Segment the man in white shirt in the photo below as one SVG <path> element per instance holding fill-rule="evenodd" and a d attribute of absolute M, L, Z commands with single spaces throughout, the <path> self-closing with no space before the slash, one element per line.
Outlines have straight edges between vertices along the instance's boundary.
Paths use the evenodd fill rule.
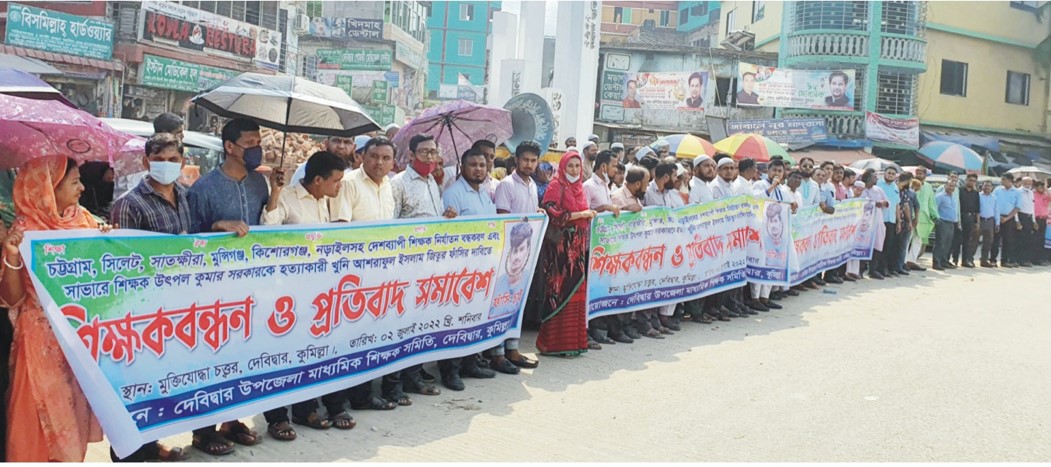
<path fill-rule="evenodd" d="M 756 197 L 769 199 L 781 202 L 790 203 L 794 212 L 796 207 L 789 189 L 783 184 L 785 171 L 785 165 L 782 159 L 772 160 L 768 165 L 767 172 L 769 181 L 763 180 L 757 181 L 753 186 L 753 193 Z M 763 311 L 762 308 L 773 309 L 782 309 L 782 306 L 770 300 L 773 286 L 768 285 L 750 284 L 752 303 L 746 306 Z"/>
<path fill-rule="evenodd" d="M 735 184 L 739 175 L 736 161 L 730 155 L 720 152 L 716 157 L 717 177 L 709 184 L 715 200 L 727 199 L 742 194 L 751 193 L 750 185 L 747 191 L 736 191 L 745 189 L 745 184 L 739 183 Z M 744 287 L 730 290 L 717 294 L 720 304 L 717 318 L 722 321 L 729 321 L 729 318 L 740 317 L 746 317 L 750 314 L 759 314 L 744 304 Z"/>
<path fill-rule="evenodd" d="M 280 183 L 271 183 L 271 196 L 262 213 L 261 220 L 262 225 L 318 224 L 329 223 L 331 219 L 328 201 L 339 194 L 347 163 L 341 158 L 329 152 L 322 151 L 313 154 L 304 165 L 305 177 L 286 188 Z M 315 399 L 309 399 L 292 405 L 292 422 L 318 429 L 327 429 L 333 425 L 341 429 L 351 429 L 357 424 L 343 408 L 344 398 L 337 392 L 321 397 L 329 413 L 328 419 L 322 419 L 317 413 L 318 404 Z M 272 426 L 283 421 L 287 423 L 287 412 L 267 411 L 267 420 Z"/>
<path fill-rule="evenodd" d="M 1037 237 L 1035 218 L 1035 196 L 1033 185 L 1033 179 L 1027 176 L 1022 178 L 1019 188 L 1020 207 L 1017 215 L 1021 229 L 1018 233 L 1016 243 L 1017 245 L 1018 259 L 1023 261 L 1018 266 L 1027 267 L 1033 267 L 1030 258 L 1034 256 L 1035 252 L 1031 251 L 1030 246 L 1034 244 L 1034 237 Z"/>
<path fill-rule="evenodd" d="M 606 212 L 613 212 L 615 216 L 619 216 L 620 208 L 612 203 L 609 175 L 613 167 L 611 163 L 613 155 L 612 151 L 605 150 L 598 153 L 594 161 L 592 176 L 583 183 L 583 190 L 588 202 L 589 208 L 599 213 Z M 589 338 L 600 344 L 632 343 L 633 339 L 625 335 L 621 329 L 620 322 L 616 317 L 608 316 L 590 320 L 588 328 Z"/>
<path fill-rule="evenodd" d="M 583 176 L 587 179 L 593 175 L 594 163 L 595 160 L 599 151 L 598 144 L 590 140 L 582 145 L 580 149 L 580 153 L 583 157 L 582 165 L 583 171 Z"/>
<path fill-rule="evenodd" d="M 755 181 L 759 180 L 759 176 L 757 164 L 752 158 L 744 158 L 738 162 L 738 175 L 732 186 L 736 195 L 747 194 L 751 194 L 753 190 L 753 185 Z"/>
<path fill-rule="evenodd" d="M 709 184 L 714 199 L 717 200 L 728 198 L 735 196 L 733 184 L 736 180 L 736 162 L 728 155 L 716 155 L 717 177 Z"/>
<path fill-rule="evenodd" d="M 495 205 L 498 214 L 528 214 L 537 212 L 539 208 L 538 188 L 532 177 L 537 168 L 542 150 L 535 141 L 523 141 L 515 148 L 515 170 L 497 185 L 495 196 Z M 519 339 L 508 339 L 492 350 L 492 361 L 490 365 L 493 369 L 504 373 L 517 372 L 506 365 L 516 368 L 537 368 L 539 362 L 522 355 L 519 350 Z"/>
<path fill-rule="evenodd" d="M 658 164 L 655 170 L 655 177 L 646 190 L 645 199 L 645 206 L 662 206 L 670 208 L 676 208 L 684 206 L 682 198 L 675 188 L 676 174 L 678 166 L 673 157 L 666 157 Z M 652 326 L 663 334 L 671 334 L 675 331 L 680 330 L 680 326 L 672 321 L 672 317 L 675 313 L 676 305 L 672 304 L 658 307 L 659 316 L 655 323 L 652 316 L 652 311 L 649 311 L 650 316 L 645 316 L 646 312 L 641 312 L 644 318 L 648 317 Z M 640 332 L 646 332 L 647 328 L 640 326 Z"/>
<path fill-rule="evenodd" d="M 702 155 L 695 158 L 693 162 L 693 178 L 691 178 L 689 185 L 690 194 L 688 200 L 689 204 L 701 204 L 710 202 L 714 199 L 712 191 L 709 185 L 714 179 L 716 175 L 716 168 L 715 161 L 710 157 L 706 155 Z"/>

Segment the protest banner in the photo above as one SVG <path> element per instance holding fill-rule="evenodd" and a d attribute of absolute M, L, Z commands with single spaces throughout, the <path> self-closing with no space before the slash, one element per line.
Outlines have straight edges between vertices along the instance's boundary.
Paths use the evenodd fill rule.
<path fill-rule="evenodd" d="M 793 215 L 791 224 L 793 245 L 789 281 L 789 285 L 796 285 L 823 271 L 838 267 L 851 259 L 870 259 L 874 237 L 872 228 L 874 212 L 874 203 L 856 198 L 836 203 L 834 214 L 826 214 L 817 206 L 802 207 Z"/>
<path fill-rule="evenodd" d="M 750 221 L 754 216 L 752 198 L 743 196 L 699 205 L 692 205 L 681 208 L 650 207 L 639 213 L 625 213 L 615 218 L 606 213 L 593 220 L 587 286 L 589 319 L 607 315 L 638 310 L 697 298 L 741 285 L 745 282 L 745 270 L 749 242 L 759 241 L 759 233 Z"/>
<path fill-rule="evenodd" d="M 895 143 L 915 148 L 919 148 L 919 118 L 894 118 L 867 111 L 865 131 L 868 140 Z"/>
<path fill-rule="evenodd" d="M 148 441 L 239 418 L 344 389 L 412 365 L 476 353 L 520 335 L 521 316 L 547 218 L 536 214 L 525 217 L 508 215 L 420 221 L 413 220 L 334 225 L 258 228 L 242 239 L 226 234 L 170 236 L 121 229 L 102 236 L 95 231 L 29 232 L 21 247 L 37 294 L 69 364 L 118 456 L 126 456 Z"/>
<path fill-rule="evenodd" d="M 874 203 L 863 200 L 845 201 L 837 205 L 836 214 L 828 215 L 820 212 L 817 207 L 804 208 L 791 215 L 790 204 L 747 195 L 674 209 L 659 207 L 646 208 L 641 213 L 623 213 L 618 217 L 606 214 L 598 216 L 592 224 L 587 290 L 589 319 L 688 301 L 751 283 L 786 286 L 795 284 L 822 271 L 840 266 L 849 259 L 869 259 L 872 255 Z"/>
<path fill-rule="evenodd" d="M 831 70 L 797 70 L 762 66 L 741 62 L 738 66 L 738 84 L 736 100 L 738 106 L 746 107 L 752 106 L 854 111 L 855 69 Z"/>

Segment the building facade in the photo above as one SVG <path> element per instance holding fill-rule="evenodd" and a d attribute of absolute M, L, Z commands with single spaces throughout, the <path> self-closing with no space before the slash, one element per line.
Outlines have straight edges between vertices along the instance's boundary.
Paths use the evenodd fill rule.
<path fill-rule="evenodd" d="M 1051 76 L 1051 52 L 1039 52 L 1037 46 L 1051 35 L 1051 7 L 1040 7 L 1041 2 L 1010 1 L 1006 2 L 929 2 L 927 17 L 927 71 L 919 79 L 918 107 L 923 139 L 952 139 L 989 149 L 993 151 L 1019 153 L 1051 162 L 1051 129 L 1049 125 Z"/>
<path fill-rule="evenodd" d="M 401 123 L 415 115 L 422 107 L 428 71 L 427 48 L 430 38 L 426 22 L 431 2 L 407 0 L 398 1 L 325 2 L 311 1 L 305 3 L 305 27 L 301 30 L 296 53 L 302 65 L 297 74 L 322 83 L 342 88 L 364 107 L 379 124 Z"/>
<path fill-rule="evenodd" d="M 428 54 L 430 69 L 426 88 L 428 99 L 458 99 L 458 87 L 461 75 L 473 86 L 484 86 L 488 75 L 488 43 L 491 27 L 492 12 L 501 10 L 501 1 L 450 1 L 448 2 L 435 2 L 427 20 L 428 28 L 431 33 Z"/>
<path fill-rule="evenodd" d="M 688 34 L 687 40 L 690 45 L 698 47 L 717 47 L 720 20 L 721 16 L 721 1 L 679 1 L 678 6 L 678 23 L 676 31 Z"/>
<path fill-rule="evenodd" d="M 104 1 L 70 2 L 6 2 L 0 2 L 0 54 L 24 58 L 29 71 L 36 74 L 61 92 L 81 109 L 100 117 L 115 117 L 121 114 L 121 86 L 124 76 L 124 63 L 121 54 L 114 54 L 115 27 L 110 17 L 111 7 Z M 88 28 L 74 27 L 72 25 L 83 25 Z"/>
<path fill-rule="evenodd" d="M 670 1 L 604 1 L 602 5 L 601 18 L 601 40 L 603 44 L 625 43 L 640 27 L 647 25 L 653 29 L 672 32 L 677 30 L 679 18 L 678 2 Z"/>

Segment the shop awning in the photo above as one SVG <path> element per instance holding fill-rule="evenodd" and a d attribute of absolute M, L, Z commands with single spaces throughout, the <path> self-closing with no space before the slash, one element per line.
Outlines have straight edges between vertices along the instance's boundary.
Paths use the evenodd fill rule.
<path fill-rule="evenodd" d="M 846 166 L 859 160 L 868 159 L 875 156 L 862 150 L 858 149 L 841 149 L 813 148 L 805 151 L 797 151 L 791 152 L 792 157 L 796 159 L 797 161 L 804 157 L 809 157 L 815 160 L 819 164 L 825 161 L 831 161 Z"/>
<path fill-rule="evenodd" d="M 123 65 L 120 61 L 116 60 L 107 61 L 48 52 L 7 45 L 0 44 L 0 54 L 14 55 L 20 57 L 26 57 L 56 63 L 61 63 L 84 66 L 113 71 L 123 71 Z"/>
<path fill-rule="evenodd" d="M 0 68 L 5 68 L 17 70 L 28 73 L 38 75 L 62 75 L 62 71 L 42 61 L 36 59 L 9 54 L 0 54 Z"/>

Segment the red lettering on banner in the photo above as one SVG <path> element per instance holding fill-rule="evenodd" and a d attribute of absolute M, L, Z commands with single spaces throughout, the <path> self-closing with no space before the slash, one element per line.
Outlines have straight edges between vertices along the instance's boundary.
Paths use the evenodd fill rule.
<path fill-rule="evenodd" d="M 795 240 L 794 244 L 796 251 L 801 252 L 805 252 L 810 250 L 812 242 L 812 237 L 806 237 L 806 238 Z"/>
<path fill-rule="evenodd" d="M 606 255 L 603 247 L 599 246 L 593 249 L 590 260 L 590 270 L 601 275 L 614 276 L 621 273 L 627 273 L 633 270 L 642 271 L 648 271 L 663 264 L 665 254 L 667 250 L 666 246 L 660 245 L 613 255 Z"/>
<path fill-rule="evenodd" d="M 295 303 L 293 298 L 289 296 L 281 296 L 275 303 L 276 308 L 267 321 L 268 328 L 272 335 L 279 336 L 286 334 L 291 330 L 295 323 L 297 318 L 294 312 L 295 307 Z"/>
<path fill-rule="evenodd" d="M 384 317 L 389 308 L 394 307 L 399 315 L 404 314 L 404 289 L 408 286 L 408 282 L 396 281 L 385 282 L 375 287 L 360 288 L 361 278 L 355 275 L 348 275 L 343 277 L 337 287 L 320 294 L 314 299 L 313 304 L 316 311 L 309 331 L 313 337 L 321 337 L 327 335 L 345 319 L 350 322 L 357 321 L 367 312 L 377 319 Z"/>
<path fill-rule="evenodd" d="M 251 337 L 251 312 L 254 301 L 250 296 L 241 301 L 225 302 L 218 300 L 213 304 L 201 306 L 194 302 L 189 308 L 165 311 L 162 307 L 154 313 L 134 315 L 129 312 L 122 317 L 100 321 L 97 315 L 87 322 L 87 311 L 82 306 L 70 304 L 60 308 L 63 315 L 77 325 L 76 332 L 94 360 L 98 362 L 100 355 L 107 355 L 114 362 L 124 361 L 129 366 L 135 359 L 135 355 L 145 348 L 157 356 L 164 356 L 167 341 L 174 338 L 192 351 L 197 345 L 198 330 L 202 331 L 205 343 L 216 352 L 230 340 L 230 330 L 242 330 L 244 341 Z"/>
<path fill-rule="evenodd" d="M 676 247 L 671 259 L 673 267 L 678 267 L 683 264 L 685 260 L 682 245 Z"/>
<path fill-rule="evenodd" d="M 451 302 L 458 305 L 471 302 L 475 297 L 476 293 L 488 298 L 495 270 L 491 269 L 485 272 L 471 271 L 465 268 L 460 272 L 455 272 L 433 275 L 428 278 L 417 280 L 418 294 L 415 301 L 417 307 L 424 308 L 431 304 L 445 305 Z"/>
<path fill-rule="evenodd" d="M 724 248 L 724 241 L 723 237 L 719 235 L 715 235 L 702 239 L 700 235 L 694 235 L 694 241 L 686 245 L 686 250 L 691 263 L 698 262 L 707 257 L 715 258 L 723 254 Z"/>
<path fill-rule="evenodd" d="M 855 237 L 856 233 L 857 226 L 855 224 L 851 224 L 840 228 L 839 238 L 844 241 L 849 239 L 853 239 Z"/>
<path fill-rule="evenodd" d="M 826 224 L 815 236 L 814 244 L 814 248 L 818 249 L 826 245 L 830 245 L 835 243 L 838 236 L 835 229 L 829 229 Z"/>
<path fill-rule="evenodd" d="M 742 227 L 731 232 L 727 236 L 727 249 L 732 250 L 745 249 L 750 242 L 759 242 L 759 234 L 757 230 L 750 227 Z"/>

